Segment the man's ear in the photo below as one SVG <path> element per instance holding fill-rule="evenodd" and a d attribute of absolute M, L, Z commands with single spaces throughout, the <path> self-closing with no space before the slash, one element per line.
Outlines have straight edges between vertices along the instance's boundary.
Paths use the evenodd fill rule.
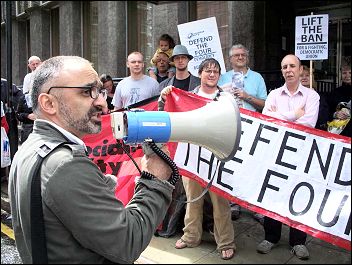
<path fill-rule="evenodd" d="M 300 77 L 302 75 L 303 71 L 303 65 L 300 65 L 299 67 L 299 71 Z"/>
<path fill-rule="evenodd" d="M 43 112 L 47 114 L 52 115 L 56 113 L 58 104 L 57 99 L 52 95 L 44 93 L 41 93 L 38 98 L 38 104 Z"/>

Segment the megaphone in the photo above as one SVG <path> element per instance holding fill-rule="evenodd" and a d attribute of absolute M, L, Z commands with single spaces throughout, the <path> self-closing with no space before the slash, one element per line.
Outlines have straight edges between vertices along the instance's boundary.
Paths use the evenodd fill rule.
<path fill-rule="evenodd" d="M 212 152 L 218 160 L 225 162 L 231 160 L 234 156 L 238 148 L 241 134 L 241 127 L 240 112 L 236 102 L 232 95 L 227 92 L 221 92 L 218 100 L 213 101 L 198 109 L 185 112 L 175 112 L 155 111 L 133 110 L 122 112 L 115 112 L 111 113 L 111 125 L 115 139 L 122 139 L 126 144 L 135 145 L 143 143 L 146 139 L 152 139 L 155 143 L 180 142 L 191 143 L 205 148 Z"/>

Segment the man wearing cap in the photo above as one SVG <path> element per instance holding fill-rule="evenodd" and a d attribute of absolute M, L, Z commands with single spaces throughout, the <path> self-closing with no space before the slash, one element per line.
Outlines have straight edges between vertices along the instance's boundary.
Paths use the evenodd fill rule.
<path fill-rule="evenodd" d="M 175 76 L 167 79 L 160 83 L 159 87 L 159 91 L 168 86 L 172 86 L 186 91 L 192 91 L 196 87 L 200 85 L 200 79 L 192 75 L 188 70 L 188 65 L 189 61 L 193 59 L 193 56 L 189 54 L 187 48 L 182 45 L 176 45 L 173 50 L 172 55 L 169 60 L 175 64 L 176 72 Z"/>
<path fill-rule="evenodd" d="M 159 84 L 159 88 L 160 92 L 165 91 L 171 91 L 173 86 L 174 87 L 187 91 L 192 91 L 201 84 L 200 78 L 192 75 L 188 70 L 188 65 L 189 61 L 193 59 L 193 56 L 189 54 L 186 47 L 182 45 L 176 45 L 173 50 L 172 56 L 170 57 L 170 61 L 174 63 L 176 70 L 175 76 L 174 76 L 163 81 Z M 177 223 L 181 215 L 180 210 L 173 210 L 175 209 L 179 209 L 182 207 L 177 207 L 177 200 L 181 201 L 184 200 L 185 193 L 182 181 L 179 181 L 176 185 L 173 195 L 173 197 L 177 199 L 173 201 L 170 207 L 171 210 L 165 218 L 162 228 L 155 233 L 160 236 L 168 237 L 174 235 L 176 229 L 175 222 Z M 165 100 L 160 96 L 158 103 L 158 110 L 162 111 L 164 110 Z"/>

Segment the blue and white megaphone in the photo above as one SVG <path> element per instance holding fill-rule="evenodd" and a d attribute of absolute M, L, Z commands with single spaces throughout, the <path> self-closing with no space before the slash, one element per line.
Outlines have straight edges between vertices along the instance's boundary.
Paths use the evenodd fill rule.
<path fill-rule="evenodd" d="M 239 109 L 235 100 L 232 95 L 226 92 L 221 92 L 217 101 L 213 101 L 198 109 L 190 111 L 184 112 L 147 111 L 139 110 L 120 112 L 113 112 L 111 115 L 111 124 L 115 139 L 121 139 L 127 144 L 134 145 L 141 144 L 148 139 L 152 139 L 155 143 L 182 142 L 191 143 L 205 148 L 212 152 L 218 160 L 225 162 L 231 160 L 238 148 L 241 134 L 241 122 Z"/>

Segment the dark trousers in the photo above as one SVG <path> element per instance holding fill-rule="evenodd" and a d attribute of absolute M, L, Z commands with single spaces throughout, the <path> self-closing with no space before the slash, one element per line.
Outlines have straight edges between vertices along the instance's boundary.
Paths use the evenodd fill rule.
<path fill-rule="evenodd" d="M 266 240 L 272 243 L 278 243 L 281 237 L 281 235 L 282 223 L 278 221 L 271 218 L 265 216 L 264 221 L 265 240 Z M 307 235 L 306 233 L 291 227 L 290 226 L 289 235 L 289 245 L 292 247 L 296 245 L 305 245 Z"/>

